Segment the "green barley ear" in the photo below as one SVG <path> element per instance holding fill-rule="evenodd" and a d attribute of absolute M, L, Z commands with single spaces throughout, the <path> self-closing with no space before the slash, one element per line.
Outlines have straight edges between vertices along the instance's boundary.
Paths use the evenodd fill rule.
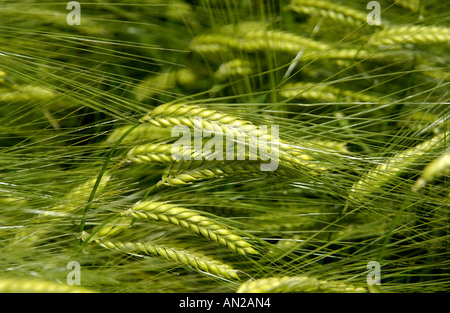
<path fill-rule="evenodd" d="M 236 293 L 278 293 L 301 292 L 311 292 L 315 293 L 319 292 L 330 293 L 334 292 L 337 293 L 357 293 L 366 292 L 365 288 L 359 287 L 344 283 L 331 281 L 319 280 L 315 278 L 303 276 L 292 277 L 286 276 L 281 277 L 272 277 L 252 280 L 242 283 L 239 287 Z"/>
<path fill-rule="evenodd" d="M 138 142 L 147 142 L 155 140 L 159 140 L 164 139 L 172 137 L 171 136 L 170 130 L 145 123 L 146 124 L 141 124 L 135 128 L 122 140 L 121 144 L 134 144 Z M 105 144 L 112 145 L 118 141 L 130 128 L 134 127 L 134 125 L 126 125 L 124 126 L 118 127 L 113 130 L 106 139 Z"/>
<path fill-rule="evenodd" d="M 6 103 L 6 104 L 15 102 L 40 101 L 50 100 L 56 96 L 55 92 L 50 90 L 47 88 L 40 87 L 38 86 L 29 85 L 25 86 L 14 86 L 11 88 L 0 88 L 0 103 Z"/>
<path fill-rule="evenodd" d="M 176 72 L 172 72 L 168 73 L 161 73 L 154 75 L 152 75 L 147 78 L 143 80 L 134 88 L 133 92 L 135 96 L 138 101 L 142 101 L 148 98 L 151 98 L 174 86 L 176 82 Z"/>
<path fill-rule="evenodd" d="M 450 150 L 432 161 L 425 167 L 421 175 L 416 182 L 412 187 L 412 190 L 415 192 L 426 185 L 426 184 L 431 182 L 439 177 L 450 173 Z"/>
<path fill-rule="evenodd" d="M 251 124 L 251 122 L 240 119 L 239 117 L 215 110 L 195 105 L 191 105 L 183 103 L 174 104 L 172 103 L 166 103 L 155 108 L 148 114 L 139 120 L 142 122 L 149 122 L 157 126 L 170 126 L 181 125 L 192 126 L 194 125 L 189 118 L 195 117 L 204 119 L 210 122 L 214 122 L 231 127 L 238 127 Z M 168 120 L 164 122 L 164 118 Z M 179 121 L 176 121 L 178 117 Z"/>
<path fill-rule="evenodd" d="M 440 117 L 435 114 L 427 112 L 417 111 L 419 112 L 415 112 L 408 116 L 408 119 L 404 121 L 401 125 L 406 126 L 417 132 L 428 133 L 432 133 L 437 134 L 442 132 L 446 128 L 445 121 L 446 123 L 445 117 Z"/>
<path fill-rule="evenodd" d="M 366 262 L 379 260 L 385 292 L 440 292 L 450 290 L 448 275 L 448 167 L 437 160 L 447 149 L 448 137 L 428 149 L 424 144 L 433 136 L 448 136 L 448 94 L 450 60 L 446 32 L 449 26 L 445 0 L 381 0 L 381 26 L 368 26 L 365 17 L 376 12 L 366 7 L 370 0 L 208 1 L 175 0 L 157 1 L 80 1 L 82 25 L 69 25 L 66 1 L 1 1 L 0 15 L 0 223 L 0 291 L 64 291 L 67 260 L 81 261 L 81 285 L 99 292 L 227 292 L 234 291 L 287 292 L 341 292 L 373 290 L 376 285 L 366 286 Z M 279 170 L 262 173 L 257 167 L 267 161 L 245 155 L 246 160 L 212 161 L 203 155 L 201 160 L 172 160 L 172 129 L 176 124 L 192 133 L 200 129 L 225 134 L 233 127 L 240 129 L 239 138 L 234 131 L 235 156 L 242 155 L 238 145 L 245 138 L 245 153 L 255 146 L 247 139 L 263 136 L 270 149 L 279 149 Z M 264 128 L 279 125 L 279 135 L 267 135 Z M 212 140 L 202 138 L 212 151 Z M 346 204 L 355 209 L 343 214 Z M 239 286 L 250 277 L 257 280 Z"/>
<path fill-rule="evenodd" d="M 160 163 L 172 163 L 175 159 L 172 154 L 171 151 L 173 144 L 153 143 L 149 144 L 140 145 L 136 146 L 129 150 L 127 155 L 127 159 L 134 163 L 149 163 L 153 162 Z"/>
<path fill-rule="evenodd" d="M 277 143 L 275 149 L 279 149 L 279 160 L 286 165 L 293 166 L 304 167 L 309 170 L 314 174 L 320 173 L 327 170 L 325 165 L 316 160 L 306 152 L 296 146 L 277 138 L 274 138 L 249 121 L 240 118 L 223 112 L 194 105 L 190 105 L 182 103 L 177 104 L 167 103 L 157 107 L 144 117 L 140 119 L 140 122 L 148 122 L 160 127 L 171 127 L 179 125 L 185 125 L 192 129 L 199 128 L 220 132 L 224 134 L 237 132 L 245 136 L 246 139 L 252 138 L 263 139 L 267 141 L 268 149 L 273 143 Z M 198 123 L 195 118 L 202 118 Z"/>
<path fill-rule="evenodd" d="M 419 10 L 420 4 L 420 0 L 394 0 L 395 4 L 403 7 L 404 8 L 411 10 L 412 12 L 416 12 Z"/>
<path fill-rule="evenodd" d="M 367 13 L 342 5 L 332 2 L 320 0 L 293 0 L 287 8 L 288 8 L 298 13 L 301 13 L 313 16 L 321 17 L 341 23 L 353 26 L 359 26 L 365 24 L 366 22 Z"/>
<path fill-rule="evenodd" d="M 51 214 L 57 212 L 61 216 L 67 216 L 77 210 L 85 206 L 88 201 L 95 184 L 97 180 L 97 176 L 94 177 L 79 185 L 74 188 L 65 196 L 60 200 L 60 204 L 52 208 L 48 213 Z M 106 187 L 108 183 L 112 177 L 109 173 L 105 173 L 102 177 L 97 190 L 97 195 L 99 195 Z"/>
<path fill-rule="evenodd" d="M 49 281 L 34 279 L 3 278 L 0 278 L 0 292 L 3 293 L 91 293 L 96 292 L 84 287 L 72 285 L 63 284 Z"/>
<path fill-rule="evenodd" d="M 251 75 L 254 71 L 254 65 L 249 61 L 241 59 L 234 59 L 221 64 L 220 66 L 214 74 L 214 78 L 220 81 L 224 81 L 227 79 L 232 79 L 238 77 L 243 77 Z"/>
<path fill-rule="evenodd" d="M 96 243 L 105 248 L 109 249 L 113 249 L 124 253 L 141 256 L 145 255 L 154 256 L 160 256 L 168 260 L 176 262 L 197 270 L 228 279 L 239 280 L 238 271 L 230 265 L 197 252 L 192 251 L 180 248 L 154 244 L 150 242 L 125 242 L 118 240 L 95 239 Z"/>
<path fill-rule="evenodd" d="M 407 25 L 406 25 L 402 25 L 398 26 L 393 26 L 380 31 L 371 36 L 368 42 L 369 45 L 375 46 L 386 45 L 411 44 L 423 45 L 428 44 L 448 44 L 450 41 L 450 28 L 438 26 Z"/>
<path fill-rule="evenodd" d="M 319 51 L 328 49 L 329 45 L 325 43 L 284 31 L 267 29 L 266 25 L 261 23 L 244 23 L 236 25 L 226 25 L 217 34 L 212 34 L 200 35 L 194 38 L 189 47 L 194 51 L 206 55 L 226 52 L 233 50 L 249 53 L 261 51 L 269 50 L 284 52 L 288 54 L 295 55 L 301 50 L 305 48 L 309 50 Z"/>
<path fill-rule="evenodd" d="M 186 149 L 182 151 L 176 151 L 173 153 L 172 149 L 174 146 L 173 144 L 161 143 L 150 143 L 135 146 L 128 151 L 127 156 L 127 160 L 131 161 L 131 162 L 140 164 L 147 163 L 167 163 L 178 162 L 182 161 L 186 159 L 197 160 L 197 159 L 204 160 L 206 155 L 200 151 L 191 151 L 191 149 Z"/>
<path fill-rule="evenodd" d="M 280 96 L 289 99 L 306 99 L 314 101 L 332 102 L 336 102 L 342 98 L 343 98 L 343 105 L 347 102 L 357 102 L 359 101 L 373 103 L 386 103 L 386 100 L 380 100 L 379 96 L 356 92 L 351 90 L 346 90 L 316 83 L 305 83 L 293 83 L 285 85 L 280 91 Z"/>
<path fill-rule="evenodd" d="M 196 211 L 175 205 L 161 202 L 143 201 L 135 205 L 131 208 L 121 213 L 122 216 L 127 216 L 139 219 L 147 219 L 165 222 L 180 227 L 218 243 L 223 246 L 227 247 L 233 251 L 245 256 L 259 253 L 245 239 L 224 225 L 200 214 Z"/>
<path fill-rule="evenodd" d="M 217 178 L 226 177 L 248 175 L 257 176 L 270 175 L 286 177 L 295 177 L 284 169 L 279 168 L 274 171 L 261 171 L 261 162 L 253 162 L 237 161 L 235 162 L 209 162 L 203 165 L 197 167 L 184 169 L 175 169 L 175 171 L 169 171 L 165 173 L 161 181 L 158 182 L 158 185 L 180 186 L 199 181 Z"/>
<path fill-rule="evenodd" d="M 383 186 L 396 177 L 402 172 L 413 166 L 427 154 L 434 151 L 445 144 L 445 139 L 448 138 L 449 132 L 443 132 L 424 142 L 412 148 L 407 149 L 391 157 L 365 174 L 360 180 L 353 184 L 348 198 L 352 201 L 356 200 L 360 201 L 365 199 L 374 192 L 379 190 Z"/>

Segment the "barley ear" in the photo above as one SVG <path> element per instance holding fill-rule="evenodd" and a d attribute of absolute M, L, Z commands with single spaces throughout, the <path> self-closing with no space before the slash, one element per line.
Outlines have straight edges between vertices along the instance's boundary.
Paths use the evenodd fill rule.
<path fill-rule="evenodd" d="M 366 23 L 366 18 L 367 14 L 358 10 L 353 9 L 349 7 L 332 2 L 321 0 L 293 0 L 288 7 L 295 12 L 300 13 L 308 14 L 308 15 L 321 17 L 341 23 L 345 25 L 359 26 Z"/>
<path fill-rule="evenodd" d="M 420 0 L 394 0 L 395 4 L 398 5 L 402 6 L 404 8 L 411 10 L 412 12 L 416 12 L 419 10 L 420 4 Z"/>
<path fill-rule="evenodd" d="M 294 166 L 298 166 L 310 169 L 315 173 L 319 173 L 328 169 L 322 164 L 314 160 L 310 155 L 290 144 L 278 138 L 273 137 L 265 131 L 254 125 L 250 121 L 244 120 L 232 115 L 218 111 L 193 105 L 167 103 L 157 107 L 139 121 L 143 122 L 148 122 L 160 127 L 171 127 L 179 125 L 185 125 L 191 128 L 200 128 L 214 131 L 226 134 L 233 134 L 236 132 L 245 137 L 249 144 L 251 139 L 260 140 L 264 139 L 267 143 L 267 147 L 272 150 L 267 153 L 278 152 L 280 162 Z M 196 117 L 201 118 L 201 122 L 196 121 Z M 275 146 L 273 152 L 271 146 Z"/>
<path fill-rule="evenodd" d="M 165 222 L 177 226 L 213 241 L 232 250 L 233 251 L 245 256 L 251 254 L 258 254 L 258 252 L 242 237 L 218 222 L 199 214 L 198 212 L 171 204 L 160 202 L 145 201 L 136 204 L 132 208 L 122 212 L 122 216 L 127 216 L 139 219 L 147 219 Z"/>
<path fill-rule="evenodd" d="M 239 278 L 237 271 L 227 264 L 223 262 L 204 255 L 200 253 L 174 247 L 158 245 L 150 242 L 126 242 L 115 240 L 96 239 L 96 242 L 101 246 L 108 249 L 113 249 L 122 252 L 135 255 L 144 256 L 142 255 L 160 256 L 170 261 L 173 261 L 195 269 L 204 272 L 228 279 L 233 279 L 238 280 Z"/>
<path fill-rule="evenodd" d="M 84 287 L 68 285 L 69 284 L 63 284 L 50 281 L 34 279 L 0 278 L 0 293 L 91 293 L 96 292 Z"/>
<path fill-rule="evenodd" d="M 406 43 L 415 44 L 448 44 L 450 41 L 450 28 L 435 26 L 409 25 L 403 25 L 399 26 L 393 26 L 380 31 L 376 33 L 369 39 L 368 44 L 374 46 L 385 45 L 408 44 Z"/>
<path fill-rule="evenodd" d="M 173 144 L 153 143 L 149 144 L 138 145 L 129 150 L 127 154 L 127 159 L 134 163 L 139 163 L 137 164 L 154 162 L 159 163 L 172 163 L 175 159 L 172 154 L 171 151 Z"/>
<path fill-rule="evenodd" d="M 447 132 L 443 132 L 429 139 L 414 147 L 405 150 L 389 158 L 384 162 L 365 174 L 360 180 L 353 184 L 348 199 L 361 201 L 374 192 L 380 189 L 384 185 L 395 178 L 409 167 L 411 167 L 427 153 L 434 151 L 445 143 L 445 139 L 450 134 Z"/>
<path fill-rule="evenodd" d="M 246 175 L 260 176 L 267 175 L 290 177 L 294 177 L 285 170 L 280 168 L 274 171 L 261 171 L 261 163 L 257 162 L 252 162 L 238 161 L 236 162 L 212 162 L 201 166 L 178 171 L 169 171 L 164 175 L 162 180 L 158 182 L 158 185 L 179 186 L 203 180 L 226 177 Z"/>
<path fill-rule="evenodd" d="M 418 190 L 439 177 L 450 173 L 450 150 L 432 161 L 425 167 L 420 177 L 412 187 L 412 191 L 417 192 Z"/>
<path fill-rule="evenodd" d="M 248 281 L 241 284 L 236 293 L 277 293 L 300 292 L 311 292 L 318 293 L 316 292 L 333 293 L 357 293 L 366 292 L 365 288 L 355 286 L 340 282 L 321 280 L 315 278 L 303 276 L 285 276 L 281 277 L 272 277 Z"/>

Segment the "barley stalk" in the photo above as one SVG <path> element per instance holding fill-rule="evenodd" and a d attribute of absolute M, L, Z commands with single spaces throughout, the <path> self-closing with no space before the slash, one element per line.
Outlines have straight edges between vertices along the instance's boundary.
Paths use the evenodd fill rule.
<path fill-rule="evenodd" d="M 40 280 L 34 279 L 0 278 L 0 293 L 90 293 L 95 292 L 91 290 L 83 287 L 64 284 L 58 283 L 51 281 Z"/>
<path fill-rule="evenodd" d="M 340 5 L 332 2 L 320 0 L 293 0 L 290 4 L 287 8 L 288 8 L 298 13 L 302 13 L 307 14 L 313 16 L 318 16 L 345 24 L 358 26 L 366 23 L 366 18 L 367 14 L 358 10 L 353 9 L 346 6 Z"/>
<path fill-rule="evenodd" d="M 384 45 L 407 44 L 407 43 L 414 44 L 448 44 L 450 41 L 450 28 L 435 26 L 411 25 L 403 25 L 399 26 L 393 26 L 380 31 L 376 33 L 369 39 L 368 44 L 374 46 Z"/>
<path fill-rule="evenodd" d="M 412 186 L 412 190 L 415 192 L 429 183 L 443 175 L 450 174 L 450 150 L 449 152 L 444 153 L 437 158 L 430 162 L 424 169 L 421 175 L 414 185 Z"/>
<path fill-rule="evenodd" d="M 154 244 L 149 242 L 126 242 L 115 240 L 96 239 L 96 242 L 101 246 L 108 249 L 112 249 L 135 255 L 143 255 L 160 256 L 168 260 L 176 262 L 197 270 L 212 274 L 229 279 L 239 279 L 237 271 L 227 264 L 197 252 L 193 252 L 188 250 Z"/>
<path fill-rule="evenodd" d="M 272 293 L 305 292 L 320 292 L 329 293 L 333 292 L 340 293 L 357 293 L 366 292 L 365 288 L 355 286 L 340 282 L 321 280 L 315 278 L 303 276 L 285 276 L 281 277 L 272 277 L 248 281 L 241 284 L 236 293 Z"/>
<path fill-rule="evenodd" d="M 367 173 L 358 181 L 352 186 L 349 197 L 352 200 L 363 200 L 374 191 L 378 190 L 384 185 L 393 179 L 410 166 L 412 166 L 426 154 L 443 145 L 449 134 L 448 132 L 443 132 L 420 144 L 414 147 L 401 152 L 387 159 L 386 161 Z"/>
<path fill-rule="evenodd" d="M 140 219 L 148 219 L 165 222 L 185 229 L 196 234 L 201 235 L 208 239 L 227 247 L 233 251 L 243 255 L 254 254 L 259 253 L 243 238 L 223 225 L 206 217 L 201 215 L 197 212 L 189 209 L 171 204 L 160 202 L 145 201 L 136 204 L 131 208 L 121 213 L 122 216 L 128 216 Z"/>

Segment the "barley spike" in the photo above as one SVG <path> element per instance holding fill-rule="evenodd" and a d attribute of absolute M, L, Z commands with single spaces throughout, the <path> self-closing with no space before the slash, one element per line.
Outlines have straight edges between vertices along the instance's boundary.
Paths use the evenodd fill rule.
<path fill-rule="evenodd" d="M 432 161 L 425 167 L 421 175 L 414 185 L 412 186 L 412 190 L 416 192 L 417 191 L 428 183 L 441 176 L 450 173 L 450 150 Z"/>
<path fill-rule="evenodd" d="M 193 252 L 188 250 L 154 244 L 149 242 L 126 242 L 115 240 L 95 239 L 96 243 L 105 248 L 136 255 L 145 255 L 160 256 L 168 260 L 176 262 L 201 271 L 229 279 L 239 279 L 239 277 L 236 270 L 229 265 L 223 262 L 201 254 L 197 252 Z"/>
<path fill-rule="evenodd" d="M 3 293 L 90 293 L 95 292 L 87 288 L 58 283 L 51 281 L 32 279 L 3 278 L 0 278 L 0 292 Z"/>
<path fill-rule="evenodd" d="M 334 292 L 339 293 L 357 293 L 366 292 L 365 288 L 355 286 L 340 282 L 321 280 L 315 278 L 303 276 L 285 276 L 281 277 L 272 277 L 248 281 L 241 284 L 236 293 L 271 293 L 304 292 L 312 292 L 316 293 L 319 292 L 330 293 Z"/>
<path fill-rule="evenodd" d="M 225 226 L 207 217 L 201 215 L 193 210 L 167 203 L 159 202 L 145 201 L 136 204 L 131 208 L 122 212 L 121 215 L 133 217 L 139 219 L 148 219 L 165 222 L 185 229 L 227 247 L 233 251 L 245 256 L 249 254 L 258 254 L 258 252 L 243 238 L 232 231 Z"/>

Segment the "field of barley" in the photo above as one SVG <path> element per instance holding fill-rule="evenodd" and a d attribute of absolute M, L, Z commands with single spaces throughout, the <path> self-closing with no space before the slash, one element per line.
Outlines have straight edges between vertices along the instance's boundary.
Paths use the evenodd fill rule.
<path fill-rule="evenodd" d="M 0 292 L 197 293 L 318 293 L 378 292 L 389 293 L 440 293 L 450 291 L 449 213 L 450 209 L 450 7 L 445 1 L 435 0 L 316 0 L 143 0 L 85 1 L 3 0 L 0 6 Z"/>

